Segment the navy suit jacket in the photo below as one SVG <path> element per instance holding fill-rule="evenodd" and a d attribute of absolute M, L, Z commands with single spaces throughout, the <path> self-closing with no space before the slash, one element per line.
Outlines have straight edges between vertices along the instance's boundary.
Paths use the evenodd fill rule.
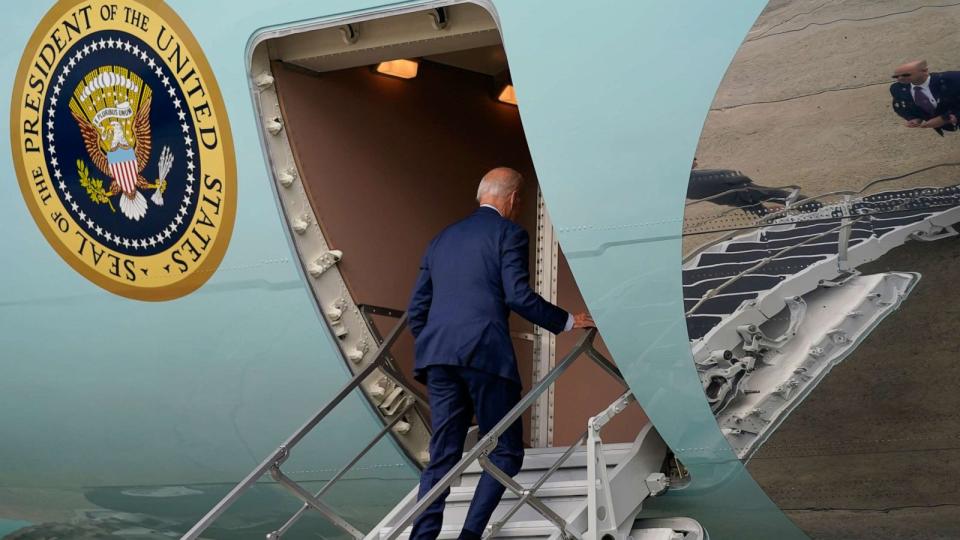
<path fill-rule="evenodd" d="M 912 85 L 908 83 L 893 83 L 889 89 L 893 98 L 893 109 L 899 116 L 908 121 L 913 119 L 928 120 L 936 116 L 940 116 L 949 123 L 936 130 L 942 137 L 942 130 L 954 131 L 958 128 L 948 122 L 950 113 L 960 117 L 960 72 L 952 71 L 939 73 L 930 73 L 930 91 L 938 102 L 934 115 L 929 115 L 915 103 L 913 95 Z"/>
<path fill-rule="evenodd" d="M 491 208 L 481 206 L 470 216 L 446 228 L 432 240 L 423 258 L 408 310 L 409 327 L 415 338 L 416 359 L 414 373 L 416 379 L 425 382 L 425 368 L 434 365 L 467 366 L 520 383 L 520 379 L 508 325 L 509 311 L 514 311 L 524 318 L 554 333 L 563 332 L 568 316 L 567 312 L 550 303 L 534 292 L 529 285 L 528 258 L 529 237 L 526 231 Z"/>

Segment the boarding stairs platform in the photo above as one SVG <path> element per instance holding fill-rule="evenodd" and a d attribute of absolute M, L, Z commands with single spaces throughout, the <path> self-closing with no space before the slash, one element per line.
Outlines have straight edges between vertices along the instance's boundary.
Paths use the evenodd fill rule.
<path fill-rule="evenodd" d="M 268 540 L 280 540 L 308 511 L 317 513 L 355 540 L 394 540 L 408 537 L 411 524 L 445 489 L 450 489 L 440 538 L 456 538 L 460 531 L 480 475 L 485 471 L 506 487 L 506 493 L 482 537 L 599 540 L 703 540 L 709 537 L 697 522 L 686 517 L 637 519 L 646 499 L 663 493 L 670 488 L 668 449 L 652 425 L 645 425 L 632 444 L 604 444 L 601 437 L 604 426 L 635 399 L 615 365 L 592 346 L 598 330 L 586 330 L 574 348 L 543 376 L 506 416 L 468 448 L 460 461 L 427 493 L 418 500 L 415 488 L 371 531 L 361 531 L 324 501 L 324 496 L 383 438 L 392 432 L 411 407 L 429 407 L 403 380 L 390 361 L 389 351 L 406 325 L 406 316 L 397 310 L 376 307 L 378 313 L 399 317 L 397 324 L 379 343 L 375 354 L 334 397 L 254 469 L 183 536 L 182 540 L 195 540 L 261 478 L 267 475 L 304 504 L 282 526 L 267 535 Z M 586 357 L 621 384 L 623 393 L 589 419 L 582 435 L 568 447 L 527 449 L 522 469 L 514 478 L 507 475 L 486 457 L 496 447 L 498 437 L 546 392 L 574 361 Z M 383 428 L 316 493 L 312 493 L 284 473 L 283 466 L 297 444 L 367 379 L 378 380 L 385 372 L 393 375 L 406 396 L 385 416 Z"/>
<path fill-rule="evenodd" d="M 584 537 L 605 538 L 598 530 L 608 526 L 610 537 L 627 537 L 671 540 L 705 538 L 703 531 L 695 521 L 682 518 L 661 522 L 652 526 L 635 520 L 645 498 L 658 495 L 667 489 L 667 479 L 658 471 L 665 457 L 665 445 L 648 425 L 634 443 L 601 444 L 591 437 L 586 443 L 564 448 L 527 449 L 522 470 L 513 479 L 516 491 L 507 490 L 488 527 L 487 537 L 527 539 L 552 539 Z M 458 538 L 478 481 L 484 469 L 478 462 L 466 469 L 451 489 L 444 515 L 444 524 L 439 536 L 441 540 Z M 365 538 L 369 540 L 387 540 L 397 524 L 416 502 L 416 488 Z M 591 516 L 591 482 L 603 486 L 599 498 L 609 497 L 609 501 L 594 501 L 601 510 L 598 516 Z M 396 538 L 409 539 L 410 528 L 406 527 Z M 553 521 L 544 516 L 543 508 L 554 515 Z M 525 504 L 530 497 L 537 497 L 536 505 Z M 568 532 L 560 529 L 559 523 L 564 523 Z M 591 467 L 592 460 L 597 460 L 597 467 Z"/>
<path fill-rule="evenodd" d="M 685 257 L 682 276 L 687 325 L 694 359 L 708 400 L 726 437 L 742 459 L 748 459 L 785 418 L 838 362 L 851 353 L 879 322 L 897 308 L 920 278 L 919 274 L 899 271 L 863 276 L 856 268 L 879 257 L 910 240 L 933 241 L 957 235 L 954 227 L 960 220 L 960 186 L 886 191 L 866 196 L 846 195 L 841 203 L 791 208 L 773 214 L 747 232 L 734 231 Z"/>

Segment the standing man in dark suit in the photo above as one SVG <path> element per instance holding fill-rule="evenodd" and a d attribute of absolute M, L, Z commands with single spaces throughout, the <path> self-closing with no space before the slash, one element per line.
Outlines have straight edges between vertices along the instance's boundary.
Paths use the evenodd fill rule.
<path fill-rule="evenodd" d="M 960 72 L 952 71 L 936 73 L 929 73 L 926 60 L 916 60 L 896 67 L 893 77 L 897 82 L 891 85 L 890 90 L 893 100 L 892 106 L 895 112 L 905 120 L 907 128 L 930 128 L 934 130 L 943 137 L 943 131 L 957 131 L 957 115 L 960 110 Z"/>
<path fill-rule="evenodd" d="M 593 326 L 592 318 L 583 312 L 574 316 L 541 298 L 529 286 L 528 258 L 529 234 L 513 221 L 519 212 L 522 176 L 510 168 L 495 168 L 482 177 L 476 197 L 481 206 L 468 217 L 447 227 L 432 240 L 423 259 L 408 310 L 409 327 L 415 338 L 415 378 L 427 385 L 431 409 L 433 434 L 430 443 L 430 463 L 422 473 L 418 497 L 422 497 L 461 459 L 466 434 L 475 413 L 481 438 L 520 401 L 521 384 L 508 325 L 510 310 L 555 334 L 568 330 Z M 471 540 L 479 539 L 506 488 L 484 472 L 476 490 L 459 538 Z M 519 471 L 523 462 L 522 423 L 519 419 L 502 436 L 488 458 L 511 477 Z M 447 491 L 415 521 L 411 538 L 434 540 L 440 532 Z"/>

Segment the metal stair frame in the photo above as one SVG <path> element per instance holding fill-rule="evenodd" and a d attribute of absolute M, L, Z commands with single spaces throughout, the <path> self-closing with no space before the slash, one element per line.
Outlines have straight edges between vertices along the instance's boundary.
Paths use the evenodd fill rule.
<path fill-rule="evenodd" d="M 539 396 L 551 386 L 576 359 L 585 354 L 609 373 L 615 373 L 618 380 L 628 388 L 616 368 L 592 347 L 597 331 L 590 329 L 581 338 L 573 349 L 524 396 L 518 404 L 470 449 L 454 467 L 421 498 L 399 518 L 398 522 L 389 527 L 389 532 L 384 536 L 381 528 L 376 529 L 367 536 L 367 540 L 396 540 L 407 528 L 411 526 L 417 517 L 445 491 L 456 483 L 467 468 L 475 461 L 480 461 L 482 467 L 495 478 L 520 497 L 524 503 L 532 506 L 560 531 L 563 537 L 581 539 L 582 535 L 563 518 L 552 511 L 530 493 L 485 458 L 497 445 L 498 437 L 535 403 Z"/>
<path fill-rule="evenodd" d="M 721 293 L 721 292 L 747 275 L 756 271 L 793 250 L 806 245 L 812 243 L 816 240 L 834 233 L 841 233 L 845 230 L 849 230 L 854 224 L 865 218 L 865 216 L 840 225 L 827 231 L 811 236 L 805 240 L 783 248 L 773 254 L 758 261 L 749 267 L 743 270 L 720 285 L 710 290 L 693 306 L 685 313 L 686 317 L 692 315 L 707 301 Z M 842 254 L 845 260 L 847 253 L 845 244 L 842 247 L 842 253 L 838 252 L 838 259 Z"/>
<path fill-rule="evenodd" d="M 827 195 L 843 195 L 843 202 L 832 207 L 832 219 L 793 219 L 776 223 L 764 223 L 770 218 L 783 217 L 790 209 L 767 217 L 750 233 L 735 231 L 698 248 L 684 259 L 684 270 L 698 270 L 712 267 L 698 264 L 724 260 L 716 256 L 703 260 L 703 254 L 746 253 L 750 251 L 768 251 L 765 258 L 742 264 L 749 267 L 728 278 L 685 282 L 685 287 L 699 285 L 700 295 L 686 316 L 720 319 L 690 344 L 697 366 L 707 365 L 718 352 L 729 351 L 741 346 L 752 366 L 748 336 L 743 334 L 745 329 L 759 329 L 766 321 L 782 316 L 784 308 L 801 301 L 804 296 L 824 287 L 838 287 L 859 276 L 857 266 L 877 259 L 909 240 L 933 241 L 957 235 L 956 225 L 960 220 L 960 208 L 957 204 L 958 185 L 947 188 L 916 189 L 907 193 L 876 194 L 874 200 L 852 198 L 853 192 L 835 192 Z M 797 387 L 790 385 L 797 382 L 791 378 L 775 389 L 771 398 L 780 395 L 787 406 L 778 408 L 773 418 L 764 418 L 764 425 L 758 428 L 753 417 L 769 412 L 767 406 L 757 406 L 745 415 L 738 413 L 730 418 L 753 421 L 749 429 L 759 430 L 751 440 L 741 436 L 739 426 L 721 420 L 731 415 L 722 412 L 726 405 L 715 411 L 718 423 L 741 459 L 749 459 L 776 428 L 848 351 Z M 800 246 L 822 242 L 822 238 L 836 235 L 835 239 L 826 243 L 835 245 L 835 251 L 791 274 L 768 289 L 752 289 L 753 297 L 744 299 L 732 312 L 715 310 L 717 303 L 697 313 L 706 302 L 748 275 L 763 274 L 763 266 L 780 261 L 789 265 L 789 251 Z M 753 243 L 763 244 L 771 231 L 782 234 L 772 236 L 778 247 L 766 250 L 754 249 Z M 850 232 L 861 229 L 865 224 L 871 232 L 870 236 L 852 241 Z M 793 237 L 780 231 L 796 231 L 804 226 L 820 232 Z M 949 205 L 928 205 L 930 199 L 937 203 L 945 191 L 953 203 Z M 783 337 L 791 338 L 797 331 L 792 323 Z M 883 209 L 890 199 L 899 201 L 895 208 Z M 737 249 L 730 246 L 745 242 L 751 245 Z M 818 217 L 826 217 L 827 212 L 821 211 Z M 900 299 L 909 293 L 910 285 Z M 869 332 L 878 321 L 864 331 Z"/>
<path fill-rule="evenodd" d="M 405 313 L 378 347 L 372 361 L 352 377 L 328 402 L 243 479 L 186 533 L 182 536 L 180 540 L 195 540 L 265 474 L 269 474 L 305 504 L 279 530 L 268 534 L 268 539 L 277 539 L 304 514 L 307 507 L 317 510 L 336 526 L 355 538 L 363 538 L 362 533 L 344 521 L 318 498 L 325 493 L 386 434 L 403 416 L 403 412 L 397 412 L 359 453 L 314 495 L 310 495 L 304 488 L 281 473 L 280 467 L 288 459 L 293 448 L 365 380 L 384 365 L 388 357 L 387 353 L 406 326 L 407 318 Z M 415 400 L 411 391 L 405 398 L 406 402 L 399 410 L 409 411 Z"/>
<path fill-rule="evenodd" d="M 527 488 L 515 485 L 513 489 L 508 487 L 507 496 L 513 494 L 517 499 L 501 518 L 490 524 L 484 534 L 484 539 L 517 536 L 529 537 L 534 536 L 549 540 L 576 538 L 587 540 L 624 540 L 635 533 L 635 522 L 645 499 L 662 493 L 667 487 L 667 478 L 659 471 L 666 456 L 666 445 L 652 425 L 645 426 L 626 450 L 618 450 L 617 465 L 610 469 L 604 457 L 605 453 L 600 435 L 602 428 L 634 399 L 628 391 L 588 421 L 589 428 L 551 464 L 549 468 Z M 510 529 L 504 529 L 511 517 L 531 497 L 544 486 L 551 487 L 546 481 L 578 450 L 587 452 L 584 461 L 587 471 L 585 482 L 562 482 L 551 490 L 561 492 L 577 492 L 584 496 L 572 511 L 562 517 L 568 526 L 561 530 L 549 520 L 523 523 Z M 391 526 L 415 504 L 417 493 L 415 488 L 375 527 L 365 540 L 386 540 L 398 527 Z M 441 534 L 444 538 L 455 532 L 445 528 Z M 410 529 L 404 527 L 398 534 L 402 535 Z M 594 519 L 600 524 L 591 526 Z M 527 459 L 537 458 L 528 454 Z"/>
<path fill-rule="evenodd" d="M 834 280 L 840 273 L 835 256 L 813 264 L 743 305 L 692 345 L 694 358 L 709 355 L 710 351 L 734 348 L 741 340 L 736 328 L 747 325 L 759 326 L 776 315 L 786 307 L 786 299 L 801 296 L 815 289 L 822 283 Z M 848 261 L 852 268 L 875 259 L 884 253 L 902 244 L 919 231 L 933 235 L 943 230 L 946 224 L 960 222 L 960 207 L 954 207 L 942 212 L 936 213 L 910 226 L 895 230 L 881 237 L 871 237 L 848 249 Z"/>
<path fill-rule="evenodd" d="M 640 503 L 649 496 L 656 496 L 667 489 L 667 478 L 661 473 L 651 473 L 665 456 L 665 444 L 649 424 L 637 437 L 628 456 L 612 471 L 608 471 L 600 435 L 602 428 L 616 415 L 623 411 L 634 397 L 628 392 L 616 400 L 604 411 L 589 419 L 587 444 L 588 462 L 587 480 L 588 494 L 586 503 L 587 527 L 583 537 L 592 540 L 625 540 L 631 531 L 635 519 L 642 507 Z"/>
<path fill-rule="evenodd" d="M 638 472 L 621 463 L 608 476 L 599 430 L 634 399 L 617 367 L 592 346 L 598 331 L 594 328 L 586 331 L 571 351 L 525 395 L 509 413 L 467 451 L 459 463 L 419 501 L 415 503 L 386 535 L 384 540 L 395 540 L 445 490 L 453 485 L 475 461 L 519 498 L 508 515 L 487 534 L 488 538 L 497 533 L 517 510 L 524 505 L 530 506 L 547 519 L 538 530 L 552 532 L 554 538 L 625 539 L 642 500 L 666 487 L 662 473 L 649 474 L 658 470 L 666 452 L 666 446 L 649 424 L 645 427 L 632 448 L 631 459 L 642 448 L 653 457 L 644 461 L 644 468 Z M 181 538 L 185 540 L 195 540 L 262 477 L 269 473 L 275 481 L 305 504 L 279 528 L 267 535 L 268 540 L 278 540 L 309 510 L 315 510 L 354 539 L 382 537 L 380 525 L 367 536 L 341 517 L 321 499 L 357 462 L 400 422 L 404 414 L 425 405 L 419 393 L 412 391 L 392 369 L 389 351 L 407 324 L 406 315 L 395 310 L 373 307 L 369 313 L 398 317 L 398 322 L 381 342 L 370 363 L 358 372 L 338 391 L 336 395 L 242 480 Z M 498 437 L 547 391 L 573 362 L 585 355 L 628 390 L 608 407 L 590 419 L 589 428 L 530 489 L 525 488 L 489 461 L 486 456 L 497 446 Z M 393 383 L 406 393 L 392 409 L 383 428 L 316 493 L 312 494 L 284 473 L 281 468 L 295 446 L 350 394 L 375 373 L 392 375 Z M 576 526 L 543 503 L 535 494 L 575 451 L 585 439 L 588 444 L 589 474 L 594 486 L 582 508 L 573 518 Z M 628 485 L 615 482 L 620 470 L 646 474 L 642 481 L 633 481 Z M 405 508 L 417 494 L 415 489 L 397 508 Z M 622 501 L 637 501 L 627 508 Z"/>
<path fill-rule="evenodd" d="M 817 202 L 826 197 L 842 196 L 847 206 L 857 196 L 870 197 L 863 194 L 872 187 L 884 183 L 901 179 L 909 175 L 944 166 L 958 166 L 960 162 L 927 167 L 911 173 L 877 179 L 868 183 L 858 191 L 846 190 L 826 192 L 799 200 L 788 201 L 784 209 L 765 215 L 755 223 L 745 226 L 694 232 L 684 232 L 684 236 L 712 232 L 726 232 L 722 236 L 697 247 L 681 259 L 684 266 L 702 253 L 707 252 L 719 245 L 742 235 L 745 230 L 755 229 L 755 235 L 765 228 L 790 222 L 796 224 L 807 223 L 811 224 L 828 222 L 834 219 L 822 216 L 822 212 L 815 212 L 814 216 L 804 215 L 803 205 L 810 202 Z M 694 227 L 723 217 L 734 211 L 744 209 L 736 207 L 721 212 L 717 215 L 699 218 Z M 685 206 L 706 202 L 728 193 L 739 191 L 746 188 L 736 188 L 708 198 L 688 202 Z M 960 194 L 960 185 L 933 189 Z M 893 209 L 885 212 L 874 212 L 875 216 L 899 211 Z M 929 206 L 933 210 L 940 208 L 950 208 L 954 205 L 940 206 Z M 882 192 L 870 196 L 880 195 Z"/>

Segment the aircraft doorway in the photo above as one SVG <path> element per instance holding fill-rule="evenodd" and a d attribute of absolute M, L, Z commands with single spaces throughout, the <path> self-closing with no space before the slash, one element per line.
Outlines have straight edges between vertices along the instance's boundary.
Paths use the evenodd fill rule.
<path fill-rule="evenodd" d="M 474 211 L 477 182 L 488 169 L 503 165 L 519 170 L 525 177 L 521 222 L 531 237 L 530 268 L 532 283 L 541 295 L 574 313 L 586 307 L 553 232 L 523 131 L 518 107 L 510 102 L 510 70 L 496 23 L 483 7 L 467 3 L 280 36 L 261 42 L 254 51 L 251 73 L 281 209 L 318 307 L 339 342 L 351 371 L 357 371 L 377 345 L 368 330 L 386 333 L 394 323 L 392 318 L 363 312 L 366 305 L 405 310 L 422 255 L 430 239 L 444 227 Z M 587 419 L 605 408 L 623 391 L 619 384 L 592 362 L 577 361 L 524 419 L 526 443 L 533 447 L 569 445 L 585 430 Z M 575 345 L 578 331 L 553 337 L 513 315 L 511 326 L 525 390 Z M 396 437 L 411 457 L 423 464 L 426 457 L 428 413 L 422 410 L 404 421 L 406 432 Z M 632 442 L 647 420 L 635 404 L 605 429 L 604 442 Z M 412 379 L 413 339 L 406 331 L 391 351 L 394 362 L 406 384 L 423 391 Z M 388 382 L 363 387 L 377 409 L 397 389 Z M 381 62 L 391 62 L 402 71 L 384 74 Z"/>

